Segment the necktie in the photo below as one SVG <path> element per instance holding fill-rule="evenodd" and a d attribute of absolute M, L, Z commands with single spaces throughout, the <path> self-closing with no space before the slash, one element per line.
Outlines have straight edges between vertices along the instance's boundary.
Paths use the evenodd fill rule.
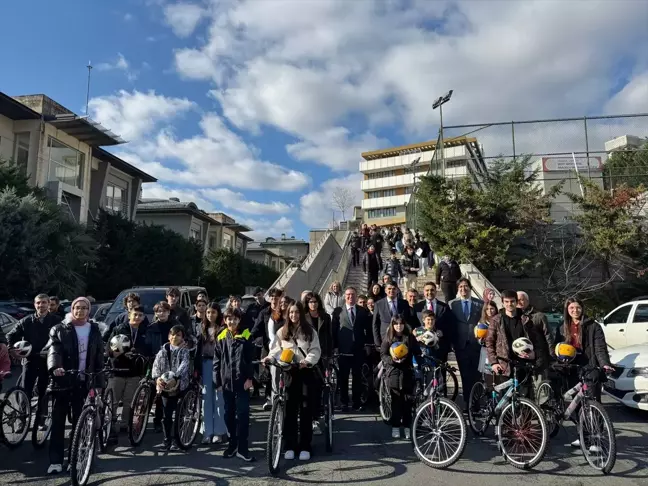
<path fill-rule="evenodd" d="M 463 312 L 464 310 L 464 315 L 467 322 L 470 316 L 469 304 L 467 300 L 465 301 L 463 301 L 464 307 Z"/>
<path fill-rule="evenodd" d="M 434 310 L 432 301 L 428 301 L 428 310 L 433 312 Z"/>
<path fill-rule="evenodd" d="M 395 302 L 392 300 L 390 303 L 391 309 L 391 313 L 392 317 L 396 315 L 397 313 Z"/>
<path fill-rule="evenodd" d="M 349 314 L 351 323 L 353 324 L 355 320 L 354 309 L 355 308 L 351 307 L 349 309 Z"/>

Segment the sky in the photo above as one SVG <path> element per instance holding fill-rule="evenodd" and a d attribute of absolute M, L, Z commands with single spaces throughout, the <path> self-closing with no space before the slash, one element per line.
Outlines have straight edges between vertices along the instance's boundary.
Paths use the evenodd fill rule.
<path fill-rule="evenodd" d="M 445 125 L 600 114 L 648 112 L 648 0 L 541 0 L 509 1 L 357 0 L 115 0 L 108 2 L 81 0 L 26 0 L 3 3 L 1 90 L 10 95 L 44 93 L 78 114 L 85 114 L 87 63 L 92 62 L 89 115 L 129 142 L 109 150 L 159 179 L 157 183 L 144 185 L 144 196 L 194 201 L 204 211 L 222 211 L 253 228 L 255 239 L 284 234 L 307 238 L 309 228 L 323 228 L 342 215 L 332 207 L 331 195 L 338 188 L 349 188 L 357 205 L 362 197 L 358 167 L 362 152 L 438 138 L 439 120 L 432 101 L 452 88 L 455 95 L 444 108 Z M 484 136 L 485 151 L 493 153 L 501 142 Z"/>

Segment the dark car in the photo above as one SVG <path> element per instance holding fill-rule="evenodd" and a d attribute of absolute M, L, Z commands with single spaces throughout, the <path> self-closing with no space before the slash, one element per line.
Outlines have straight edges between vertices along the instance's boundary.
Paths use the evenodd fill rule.
<path fill-rule="evenodd" d="M 26 306 L 20 305 L 23 303 L 5 301 L 0 303 L 0 312 L 7 314 L 16 319 L 19 320 L 28 315 L 34 313 L 33 302 L 31 308 Z"/>

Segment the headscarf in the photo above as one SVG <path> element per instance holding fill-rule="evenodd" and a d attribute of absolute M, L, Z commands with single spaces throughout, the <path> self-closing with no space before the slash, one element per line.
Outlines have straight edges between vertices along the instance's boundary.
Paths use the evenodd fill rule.
<path fill-rule="evenodd" d="M 85 303 L 89 311 L 91 308 L 91 304 L 89 300 L 85 297 L 81 296 L 82 297 L 78 297 L 72 302 L 70 316 L 70 322 L 75 325 L 82 325 L 89 321 L 89 317 L 82 320 L 76 320 L 73 316 L 72 311 L 76 303 Z"/>

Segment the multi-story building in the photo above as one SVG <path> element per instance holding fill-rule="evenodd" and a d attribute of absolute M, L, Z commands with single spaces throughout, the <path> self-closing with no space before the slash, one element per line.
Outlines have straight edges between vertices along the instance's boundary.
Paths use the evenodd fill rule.
<path fill-rule="evenodd" d="M 257 263 L 259 263 L 271 268 L 279 272 L 282 272 L 291 260 L 284 258 L 273 250 L 268 248 L 261 247 L 262 242 L 250 242 L 247 248 L 247 258 Z"/>
<path fill-rule="evenodd" d="M 364 176 L 361 186 L 364 196 L 361 206 L 364 213 L 363 222 L 380 226 L 406 223 L 406 209 L 417 180 L 430 172 L 450 178 L 470 177 L 478 187 L 487 171 L 483 156 L 483 151 L 476 138 L 464 137 L 443 140 L 445 165 L 441 168 L 440 155 L 435 155 L 437 140 L 362 153 L 363 161 L 360 162 L 360 171 Z"/>
<path fill-rule="evenodd" d="M 301 239 L 297 239 L 293 236 L 289 237 L 282 233 L 281 238 L 277 239 L 273 237 L 267 237 L 265 241 L 255 242 L 259 244 L 251 245 L 249 247 L 270 249 L 275 254 L 281 257 L 285 262 L 289 262 L 293 261 L 300 262 L 309 254 L 309 242 Z"/>
<path fill-rule="evenodd" d="M 68 208 L 70 216 L 77 222 L 84 223 L 95 218 L 100 208 L 121 212 L 129 219 L 133 219 L 138 195 L 143 183 L 156 181 L 156 179 L 101 148 L 121 144 L 123 140 L 87 117 L 80 117 L 43 94 L 14 97 L 0 93 L 0 156 L 5 159 L 13 159 L 27 176 L 31 185 L 41 187 L 58 203 Z"/>
<path fill-rule="evenodd" d="M 230 249 L 240 254 L 245 257 L 247 254 L 248 243 L 254 239 L 244 234 L 253 230 L 244 224 L 238 223 L 232 218 L 224 213 L 220 212 L 218 213 L 208 213 L 214 222 L 210 226 L 207 244 L 209 250 L 214 250 L 220 248 L 225 248 Z"/>

